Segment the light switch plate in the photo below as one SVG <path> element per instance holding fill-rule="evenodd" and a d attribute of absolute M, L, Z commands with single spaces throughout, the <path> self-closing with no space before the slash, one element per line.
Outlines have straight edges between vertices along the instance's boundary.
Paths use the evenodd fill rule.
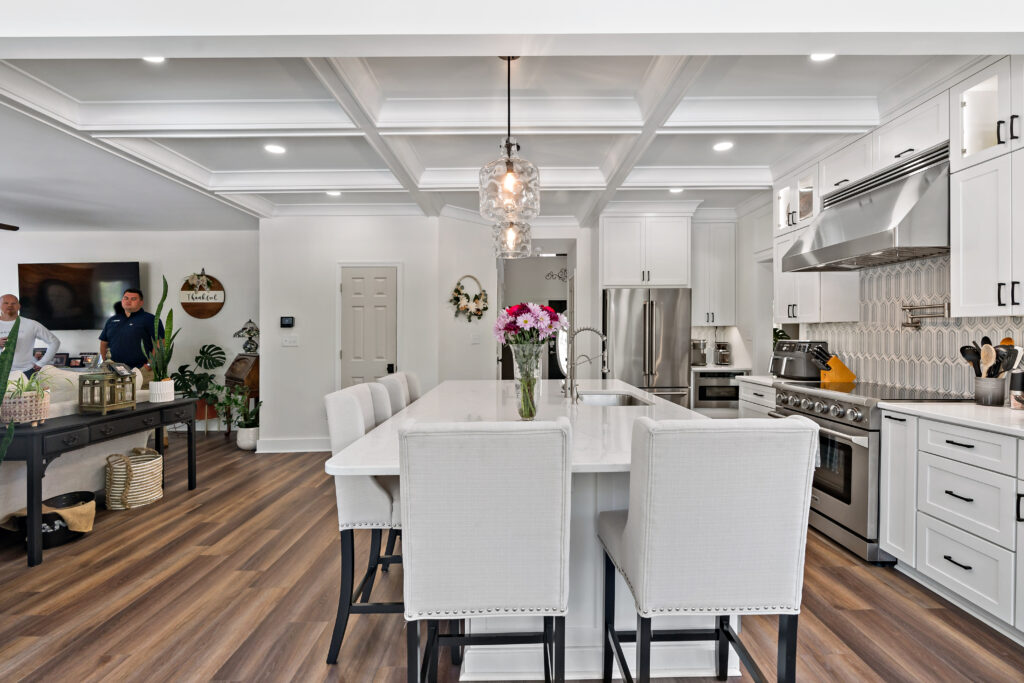
<path fill-rule="evenodd" d="M 478 332 L 473 332 L 471 335 L 471 345 L 477 345 L 481 344 L 482 339 L 481 338 L 481 334 Z"/>
<path fill-rule="evenodd" d="M 282 336 L 282 347 L 299 347 L 299 340 L 298 335 L 293 334 L 291 335 L 286 335 Z"/>

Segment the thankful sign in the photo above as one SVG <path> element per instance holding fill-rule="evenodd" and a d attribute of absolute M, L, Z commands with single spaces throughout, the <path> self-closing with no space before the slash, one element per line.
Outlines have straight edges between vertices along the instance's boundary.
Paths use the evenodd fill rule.
<path fill-rule="evenodd" d="M 179 293 L 179 302 L 186 313 L 197 318 L 208 318 L 214 316 L 223 307 L 225 299 L 225 293 L 223 285 L 214 277 L 206 274 L 204 269 L 198 273 L 194 273 L 187 277 Z"/>

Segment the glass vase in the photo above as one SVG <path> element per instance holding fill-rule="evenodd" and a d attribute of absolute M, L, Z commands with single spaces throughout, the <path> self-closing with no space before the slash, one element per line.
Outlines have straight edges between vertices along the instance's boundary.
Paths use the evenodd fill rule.
<path fill-rule="evenodd" d="M 517 411 L 522 420 L 533 420 L 536 416 L 537 412 L 539 381 L 539 370 L 541 354 L 546 345 L 542 343 L 519 343 L 510 345 L 515 363 L 519 375 L 516 381 Z"/>

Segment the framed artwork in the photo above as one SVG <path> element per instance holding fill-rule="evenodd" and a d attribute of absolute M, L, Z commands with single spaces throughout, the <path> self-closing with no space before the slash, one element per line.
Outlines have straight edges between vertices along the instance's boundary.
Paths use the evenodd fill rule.
<path fill-rule="evenodd" d="M 81 367 L 94 367 L 98 364 L 99 358 L 99 354 L 95 352 L 89 352 L 80 354 L 81 363 Z"/>
<path fill-rule="evenodd" d="M 126 377 L 132 375 L 132 369 L 124 363 L 111 363 L 110 366 L 117 375 L 121 377 Z"/>
<path fill-rule="evenodd" d="M 33 349 L 33 356 L 36 361 L 41 360 L 47 351 L 47 347 L 37 347 Z"/>
<path fill-rule="evenodd" d="M 82 361 L 81 357 L 71 357 L 68 359 L 67 366 L 70 367 L 82 367 Z"/>
<path fill-rule="evenodd" d="M 69 355 L 68 353 L 59 352 L 54 355 L 52 364 L 57 367 L 64 367 L 68 365 Z"/>

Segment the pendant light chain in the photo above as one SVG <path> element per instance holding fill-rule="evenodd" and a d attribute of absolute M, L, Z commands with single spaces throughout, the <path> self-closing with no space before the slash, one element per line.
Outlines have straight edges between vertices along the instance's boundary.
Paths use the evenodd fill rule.
<path fill-rule="evenodd" d="M 511 84 L 511 57 L 507 61 L 507 140 L 511 138 L 510 118 L 511 118 L 510 90 Z"/>

